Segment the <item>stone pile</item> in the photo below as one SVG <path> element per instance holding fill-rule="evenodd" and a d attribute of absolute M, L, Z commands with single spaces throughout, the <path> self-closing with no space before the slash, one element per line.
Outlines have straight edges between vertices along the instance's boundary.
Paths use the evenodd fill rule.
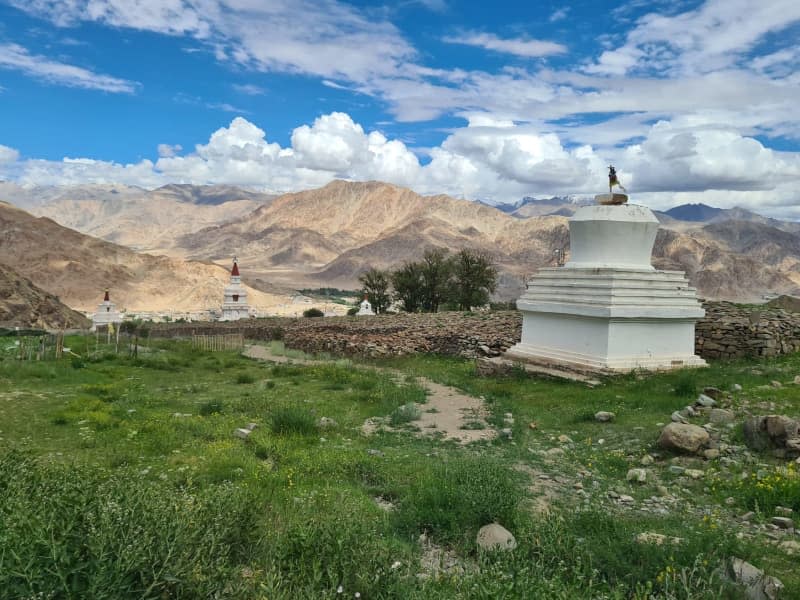
<path fill-rule="evenodd" d="M 697 322 L 695 331 L 696 353 L 705 358 L 720 358 L 765 357 L 791 353 L 800 350 L 800 313 L 793 313 L 782 309 L 765 307 L 753 308 L 746 308 L 726 302 L 709 302 L 704 304 L 706 316 Z"/>
<path fill-rule="evenodd" d="M 791 418 L 784 415 L 751 416 L 744 423 L 743 433 L 747 446 L 754 450 L 759 451 L 771 450 L 774 455 L 781 458 L 795 458 L 800 456 L 800 421 Z"/>

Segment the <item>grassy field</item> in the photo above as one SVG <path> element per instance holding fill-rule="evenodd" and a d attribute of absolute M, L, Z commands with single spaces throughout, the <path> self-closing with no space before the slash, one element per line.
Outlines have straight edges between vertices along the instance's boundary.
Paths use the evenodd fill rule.
<path fill-rule="evenodd" d="M 92 358 L 44 362 L 0 361 L 0 598 L 736 598 L 741 593 L 723 582 L 718 568 L 730 556 L 743 558 L 784 581 L 786 598 L 800 598 L 798 560 L 775 544 L 787 540 L 764 526 L 778 505 L 800 510 L 800 480 L 787 461 L 736 451 L 727 462 L 669 455 L 654 447 L 662 424 L 707 386 L 744 388 L 732 398 L 733 409 L 800 416 L 800 386 L 788 384 L 800 371 L 800 358 L 714 364 L 708 369 L 650 376 L 635 374 L 615 378 L 596 388 L 518 375 L 501 379 L 476 378 L 472 361 L 435 357 L 396 359 L 369 365 L 330 360 L 315 364 L 268 364 L 230 353 L 204 353 L 179 342 L 163 342 L 136 358 L 101 350 Z M 420 376 L 485 398 L 494 428 L 512 427 L 512 435 L 465 446 L 415 434 L 413 402 L 424 412 L 426 396 Z M 474 541 L 479 527 L 497 520 L 513 533 L 519 546 L 511 552 L 479 552 Z M 655 458 L 644 484 L 626 482 L 626 473 L 650 452 Z M 385 417 L 401 429 L 362 436 L 361 425 L 370 417 Z M 642 544 L 634 538 L 645 531 L 681 538 L 680 544 Z M 613 423 L 596 423 L 592 417 L 600 409 L 617 413 Z M 733 448 L 741 445 L 740 427 L 722 431 Z M 233 434 L 250 423 L 257 425 L 246 440 Z M 754 509 L 754 523 L 744 526 L 736 517 Z M 687 478 L 680 469 L 702 469 L 703 478 Z M 333 426 L 318 427 L 322 416 L 334 420 Z"/>

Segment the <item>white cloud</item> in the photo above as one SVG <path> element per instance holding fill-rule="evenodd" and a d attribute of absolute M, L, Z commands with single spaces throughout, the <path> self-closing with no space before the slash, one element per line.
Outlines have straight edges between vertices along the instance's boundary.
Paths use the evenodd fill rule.
<path fill-rule="evenodd" d="M 563 7 L 556 10 L 549 16 L 548 20 L 552 23 L 560 21 L 567 17 L 571 7 Z"/>
<path fill-rule="evenodd" d="M 397 72 L 399 65 L 416 54 L 392 23 L 367 18 L 349 4 L 332 0 L 175 0 L 10 0 L 16 8 L 61 25 L 73 25 L 85 21 L 165 34 L 190 36 L 208 45 L 218 59 L 262 70 L 307 74 L 330 79 L 364 82 L 377 75 Z"/>
<path fill-rule="evenodd" d="M 741 205 L 770 215 L 787 216 L 797 213 L 797 191 L 800 181 L 800 155 L 777 152 L 713 118 L 693 114 L 649 126 L 637 121 L 628 126 L 642 131 L 642 140 L 627 147 L 598 150 L 589 145 L 569 146 L 560 135 L 539 125 L 519 124 L 505 118 L 486 114 L 470 115 L 468 125 L 454 130 L 439 146 L 429 149 L 430 161 L 423 166 L 405 144 L 378 131 L 366 131 L 347 114 L 334 112 L 293 130 L 290 148 L 269 141 L 263 129 L 240 116 L 211 134 L 207 142 L 180 156 L 180 146 L 159 145 L 159 160 L 122 164 L 87 158 L 66 158 L 61 161 L 20 160 L 17 150 L 0 145 L 0 173 L 22 184 L 55 185 L 86 183 L 120 183 L 153 188 L 167 183 L 226 184 L 254 187 L 274 192 L 296 191 L 324 185 L 335 178 L 387 181 L 430 194 L 446 193 L 466 198 L 510 202 L 527 195 L 582 194 L 591 195 L 605 188 L 606 165 L 614 163 L 634 200 L 660 209 L 683 202 L 704 202 L 723 207 Z"/>
<path fill-rule="evenodd" d="M 0 145 L 0 165 L 9 163 L 13 163 L 17 161 L 19 157 L 19 153 L 17 150 L 4 145 Z"/>
<path fill-rule="evenodd" d="M 800 4 L 795 0 L 772 0 L 754 3 L 749 0 L 709 0 L 697 8 L 673 16 L 651 13 L 640 18 L 634 28 L 628 33 L 626 43 L 618 49 L 604 53 L 596 64 L 592 65 L 588 70 L 599 73 L 618 74 L 638 68 L 650 72 L 690 75 L 712 72 L 737 66 L 758 43 L 768 34 L 782 31 L 800 19 Z M 788 40 L 793 47 L 797 42 Z"/>
<path fill-rule="evenodd" d="M 14 43 L 0 44 L 0 68 L 18 70 L 32 77 L 50 83 L 88 89 L 95 89 L 115 93 L 134 93 L 139 83 L 106 75 L 98 74 L 84 68 L 52 60 L 42 56 L 30 54 L 26 48 Z"/>
<path fill-rule="evenodd" d="M 567 50 L 564 45 L 547 41 L 521 38 L 513 39 L 502 39 L 493 34 L 476 32 L 467 32 L 457 36 L 447 36 L 442 40 L 448 43 L 467 45 L 479 47 L 489 50 L 505 53 L 527 58 L 531 58 L 562 54 Z"/>
<path fill-rule="evenodd" d="M 246 95 L 255 96 L 262 95 L 266 93 L 265 89 L 259 86 L 252 84 L 233 84 L 233 89 L 238 92 Z"/>
<path fill-rule="evenodd" d="M 174 145 L 166 144 L 159 144 L 157 148 L 158 153 L 159 157 L 170 157 L 174 156 L 182 150 L 182 146 L 179 144 Z"/>

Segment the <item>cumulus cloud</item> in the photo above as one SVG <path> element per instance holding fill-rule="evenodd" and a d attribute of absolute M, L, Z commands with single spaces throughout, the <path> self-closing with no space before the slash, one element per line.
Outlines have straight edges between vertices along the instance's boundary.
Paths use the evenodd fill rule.
<path fill-rule="evenodd" d="M 16 162 L 19 157 L 19 153 L 17 150 L 4 145 L 0 145 L 0 165 Z"/>
<path fill-rule="evenodd" d="M 86 158 L 66 158 L 61 161 L 21 160 L 16 150 L 0 145 L 0 172 L 22 184 L 57 185 L 85 183 L 121 183 L 153 188 L 168 183 L 227 184 L 251 187 L 274 192 L 294 191 L 321 186 L 335 178 L 388 181 L 427 194 L 445 193 L 470 199 L 510 202 L 525 196 L 546 196 L 560 194 L 596 194 L 604 189 L 608 162 L 618 165 L 621 178 L 635 200 L 660 209 L 682 202 L 705 202 L 723 207 L 740 205 L 778 216 L 793 215 L 800 173 L 800 158 L 797 154 L 776 152 L 733 128 L 698 114 L 650 124 L 631 124 L 642 132 L 640 141 L 620 148 L 566 144 L 562 136 L 540 124 L 517 123 L 504 117 L 481 113 L 470 115 L 467 125 L 453 130 L 440 145 L 428 150 L 430 160 L 424 165 L 405 144 L 378 131 L 366 131 L 347 114 L 335 111 L 294 129 L 288 148 L 269 140 L 265 131 L 241 116 L 212 133 L 206 142 L 185 153 L 179 146 L 160 144 L 158 160 L 125 164 Z"/>
<path fill-rule="evenodd" d="M 166 144 L 159 144 L 157 148 L 158 153 L 159 157 L 171 157 L 173 156 L 182 150 L 182 146 L 179 144 L 174 145 Z"/>
<path fill-rule="evenodd" d="M 49 59 L 42 56 L 30 54 L 26 48 L 14 43 L 0 44 L 0 68 L 10 69 L 20 71 L 34 78 L 50 83 L 80 88 L 100 90 L 115 93 L 134 93 L 139 84 L 135 82 L 106 75 L 98 74 L 84 68 Z"/>

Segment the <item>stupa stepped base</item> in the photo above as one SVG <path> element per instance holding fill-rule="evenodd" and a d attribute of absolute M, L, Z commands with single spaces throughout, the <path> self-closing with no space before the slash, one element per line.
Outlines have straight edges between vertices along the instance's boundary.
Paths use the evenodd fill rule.
<path fill-rule="evenodd" d="M 541 365 L 551 365 L 603 374 L 625 372 L 637 369 L 658 370 L 705 366 L 706 362 L 694 354 L 694 323 L 705 314 L 683 272 L 640 269 L 599 268 L 546 268 L 538 272 L 516 305 L 523 313 L 522 341 L 504 354 L 505 358 Z"/>
<path fill-rule="evenodd" d="M 700 356 L 683 354 L 679 355 L 651 354 L 650 349 L 640 349 L 641 353 L 628 351 L 615 355 L 598 352 L 594 353 L 571 351 L 560 348 L 551 348 L 519 343 L 503 354 L 503 358 L 536 366 L 570 370 L 580 373 L 593 373 L 599 375 L 608 375 L 639 370 L 658 371 L 685 368 L 705 367 L 707 364 Z"/>

